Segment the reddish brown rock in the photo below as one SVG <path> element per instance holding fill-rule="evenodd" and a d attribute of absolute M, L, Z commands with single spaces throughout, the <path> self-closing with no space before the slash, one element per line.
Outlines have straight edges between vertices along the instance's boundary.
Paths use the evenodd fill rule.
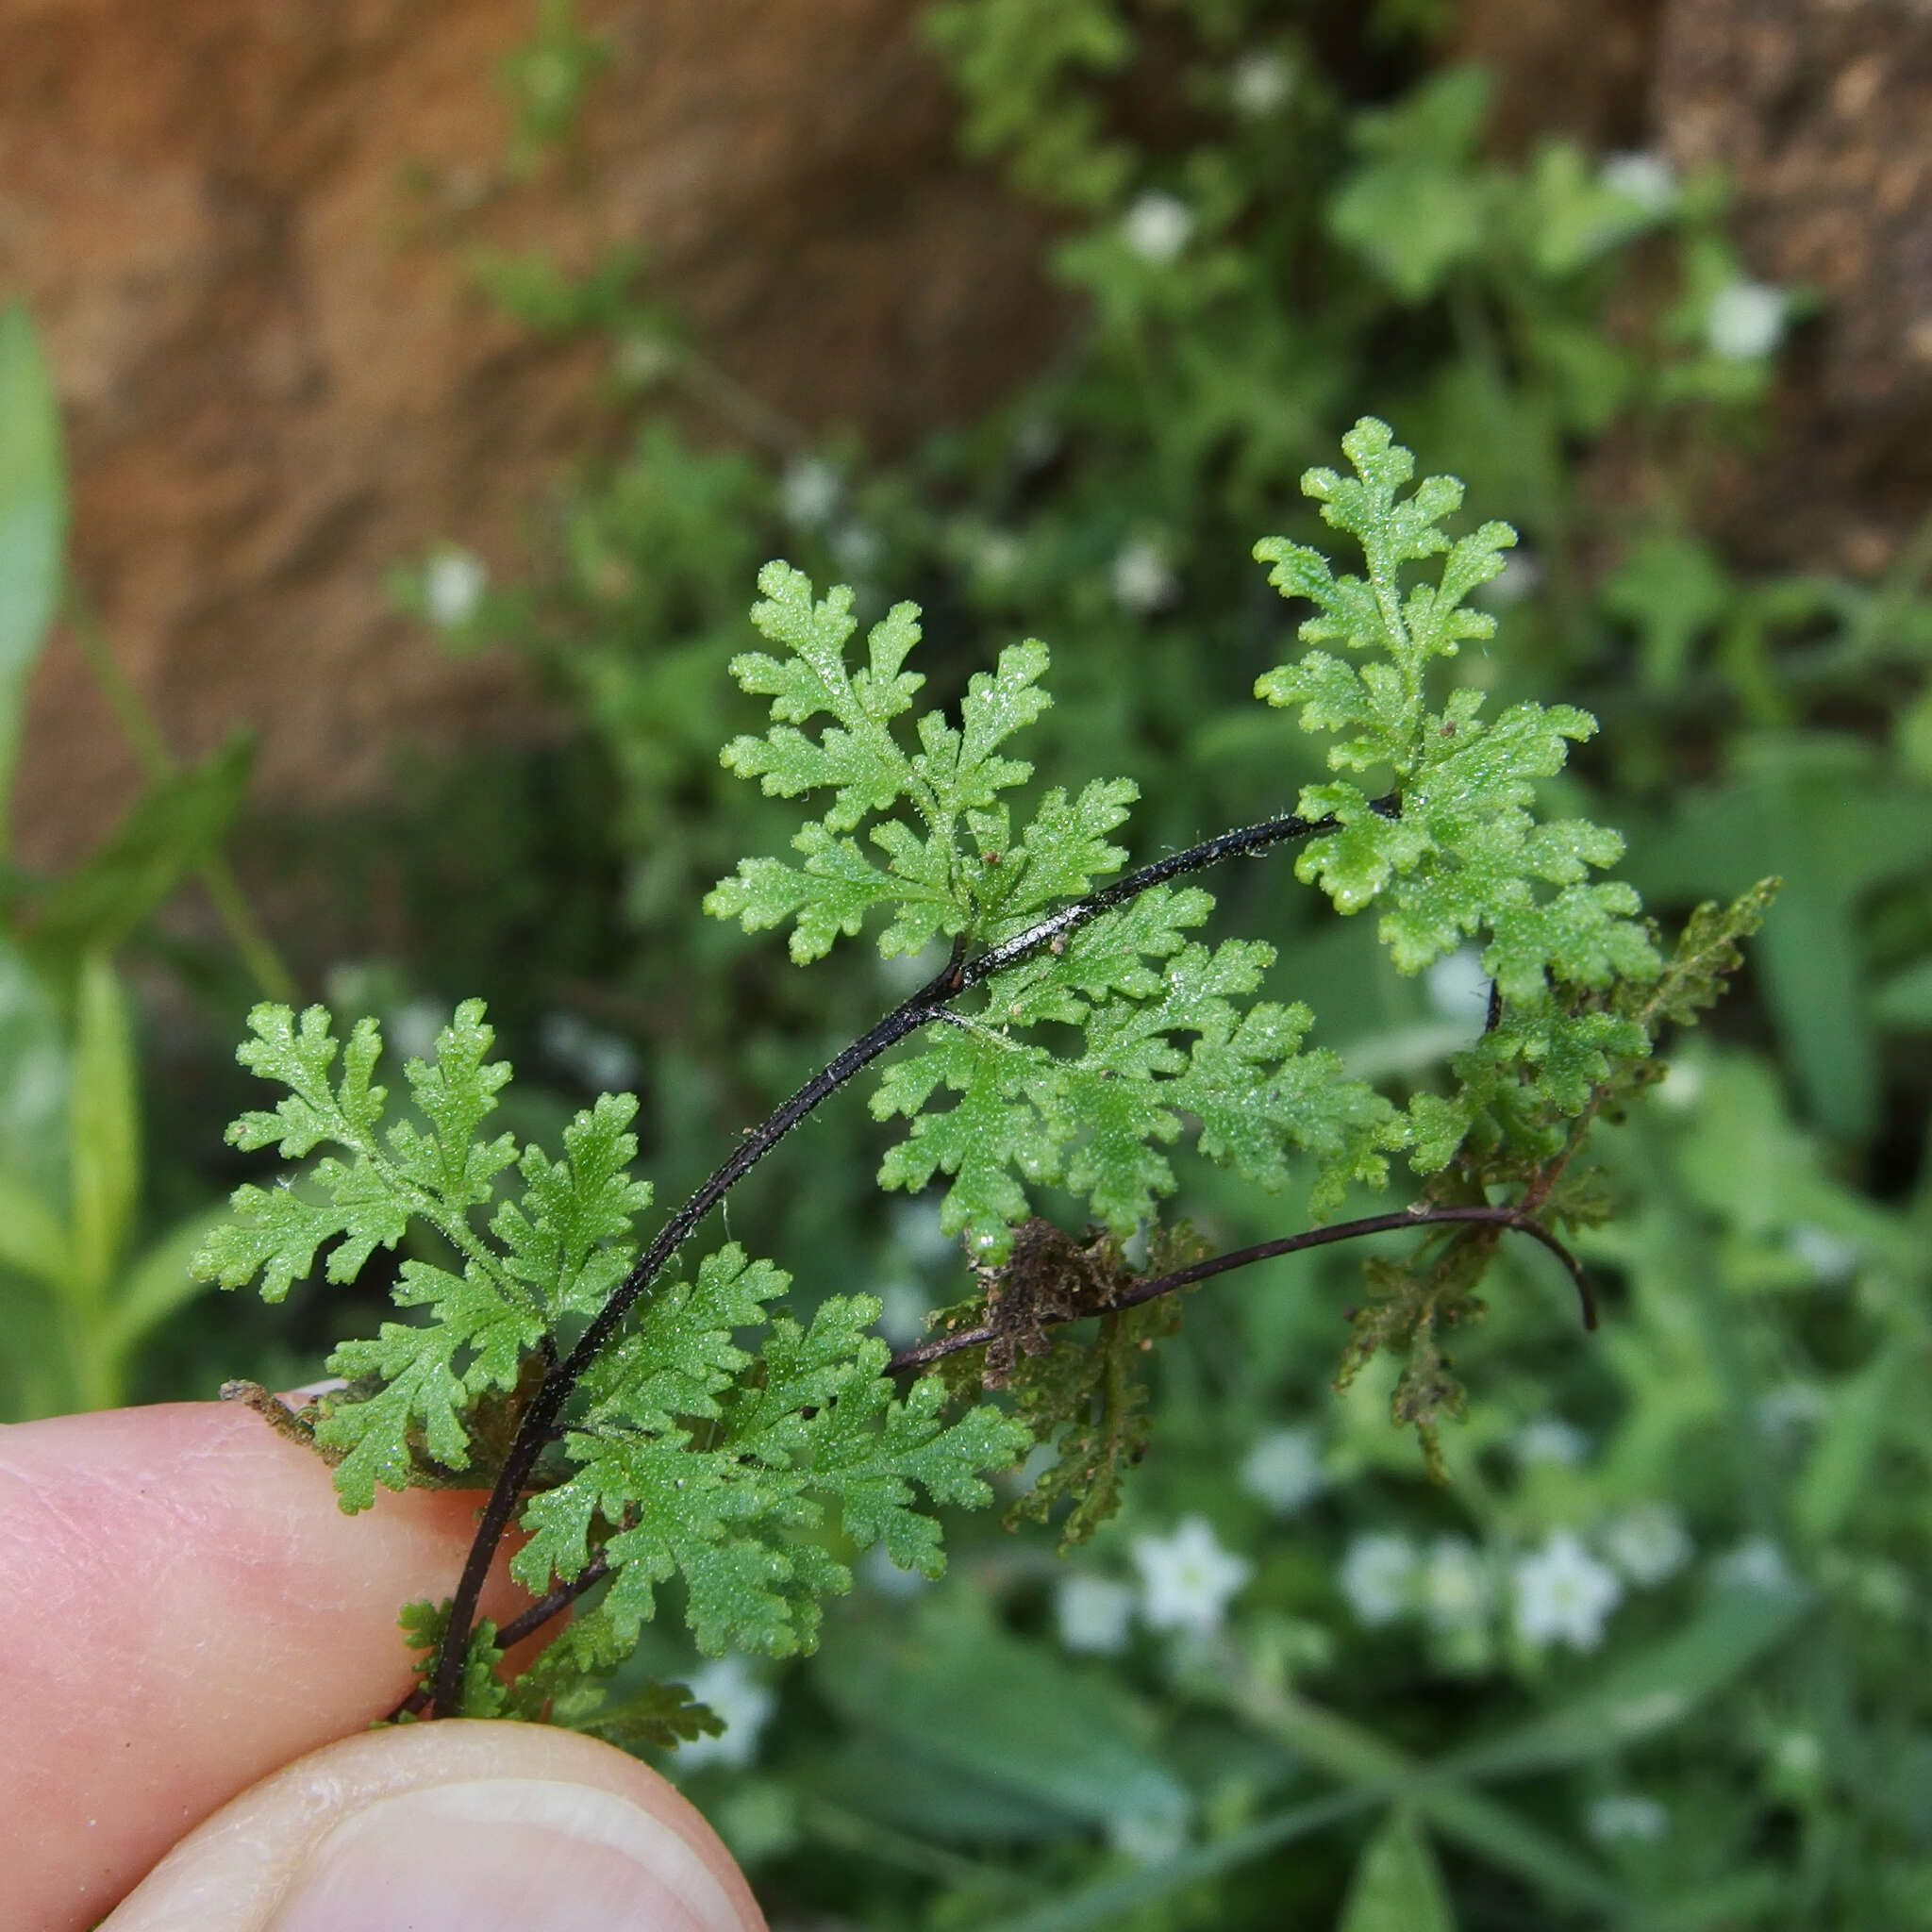
<path fill-rule="evenodd" d="M 953 158 L 947 91 L 917 35 L 915 0 L 610 0 L 580 9 L 613 50 L 575 157 L 524 186 L 502 176 L 507 113 L 493 71 L 528 27 L 526 0 L 18 0 L 0 16 L 0 288 L 26 295 L 44 329 L 63 396 L 75 480 L 75 565 L 122 656 L 181 751 L 205 750 L 240 719 L 260 733 L 259 790 L 270 798 L 341 799 L 378 784 L 394 744 L 506 727 L 504 671 L 457 666 L 387 608 L 384 567 L 447 536 L 507 566 L 530 498 L 588 431 L 591 355 L 537 342 L 491 314 L 467 283 L 453 241 L 545 248 L 578 264 L 617 240 L 645 243 L 660 281 L 725 369 L 806 424 L 851 421 L 883 443 L 972 408 L 1004 385 L 1055 327 L 1035 280 L 1033 219 Z M 36 688 L 18 808 L 30 860 L 70 858 L 129 795 L 133 768 L 70 645 L 56 644 Z"/>

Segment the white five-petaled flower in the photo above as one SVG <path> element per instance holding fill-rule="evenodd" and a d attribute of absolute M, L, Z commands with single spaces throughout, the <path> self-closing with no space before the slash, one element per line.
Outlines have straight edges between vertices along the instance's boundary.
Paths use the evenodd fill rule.
<path fill-rule="evenodd" d="M 1136 1595 L 1130 1585 L 1104 1576 L 1076 1574 L 1061 1579 L 1055 1595 L 1056 1623 L 1061 1642 L 1068 1650 L 1115 1656 L 1125 1648 Z"/>
<path fill-rule="evenodd" d="M 1116 602 L 1124 608 L 1138 616 L 1146 616 L 1173 603 L 1178 591 L 1178 582 L 1161 551 L 1147 541 L 1137 540 L 1125 542 L 1116 556 L 1111 568 L 1111 588 Z"/>
<path fill-rule="evenodd" d="M 487 573 L 481 561 L 467 550 L 449 548 L 438 552 L 427 564 L 424 579 L 425 603 L 431 621 L 445 629 L 455 629 L 468 623 L 479 608 L 487 584 Z"/>
<path fill-rule="evenodd" d="M 779 504 L 786 520 L 800 528 L 817 528 L 826 524 L 837 509 L 842 493 L 842 480 L 834 466 L 814 457 L 792 460 L 787 467 L 779 481 Z"/>
<path fill-rule="evenodd" d="M 1592 1839 L 1606 1846 L 1624 1840 L 1653 1843 L 1662 1839 L 1669 1828 L 1669 1815 L 1661 1805 L 1652 1798 L 1637 1793 L 1619 1793 L 1599 1798 L 1591 1804 L 1586 1814 L 1586 1828 Z"/>
<path fill-rule="evenodd" d="M 1520 1559 L 1514 1567 L 1514 1627 L 1520 1640 L 1536 1649 L 1558 1641 L 1583 1651 L 1594 1649 L 1602 1641 L 1604 1623 L 1624 1593 L 1616 1573 L 1591 1556 L 1574 1531 L 1553 1532 L 1541 1551 Z"/>
<path fill-rule="evenodd" d="M 1740 278 L 1724 286 L 1711 298 L 1705 316 L 1706 340 L 1712 353 L 1727 360 L 1752 360 L 1766 356 L 1777 346 L 1784 333 L 1787 300 L 1784 291 L 1768 284 Z"/>
<path fill-rule="evenodd" d="M 1240 115 L 1252 121 L 1266 118 L 1285 104 L 1292 89 L 1294 72 L 1285 56 L 1274 50 L 1257 49 L 1241 56 L 1229 74 L 1229 101 Z"/>
<path fill-rule="evenodd" d="M 1129 250 L 1141 259 L 1157 266 L 1173 262 L 1185 248 L 1194 227 L 1194 214 L 1180 197 L 1159 191 L 1149 191 L 1138 196 L 1122 218 L 1122 235 Z"/>
<path fill-rule="evenodd" d="M 1637 204 L 1647 214 L 1658 214 L 1669 208 L 1677 192 L 1676 171 L 1666 158 L 1647 151 L 1624 151 L 1606 158 L 1599 177 L 1603 186 Z"/>
<path fill-rule="evenodd" d="M 1308 1426 L 1273 1430 L 1258 1438 L 1241 1466 L 1240 1480 L 1243 1488 L 1276 1513 L 1287 1514 L 1297 1510 L 1325 1487 L 1316 1432 Z"/>
<path fill-rule="evenodd" d="M 1359 1623 L 1372 1627 L 1392 1623 L 1414 1606 L 1419 1584 L 1420 1555 L 1407 1538 L 1396 1533 L 1378 1532 L 1357 1536 L 1346 1552 L 1339 1574 L 1340 1587 Z"/>
<path fill-rule="evenodd" d="M 679 1746 L 677 1763 L 685 1767 L 717 1763 L 734 1769 L 746 1767 L 755 1759 L 761 1733 L 775 1708 L 776 1697 L 773 1689 L 755 1676 L 742 1657 L 733 1655 L 706 1665 L 691 1676 L 690 1688 L 693 1699 L 709 1707 L 727 1725 L 722 1737 L 702 1737 Z"/>
<path fill-rule="evenodd" d="M 1207 1519 L 1190 1515 L 1167 1538 L 1142 1536 L 1133 1542 L 1132 1557 L 1142 1583 L 1141 1613 L 1151 1627 L 1210 1635 L 1221 1626 L 1228 1601 L 1243 1588 L 1253 1571 L 1248 1561 L 1223 1549 Z"/>
<path fill-rule="evenodd" d="M 1636 1505 L 1615 1516 L 1604 1526 L 1598 1541 L 1612 1565 L 1631 1583 L 1641 1588 L 1655 1587 L 1684 1568 L 1693 1553 L 1693 1544 L 1677 1511 L 1663 1503 L 1646 1502 Z"/>

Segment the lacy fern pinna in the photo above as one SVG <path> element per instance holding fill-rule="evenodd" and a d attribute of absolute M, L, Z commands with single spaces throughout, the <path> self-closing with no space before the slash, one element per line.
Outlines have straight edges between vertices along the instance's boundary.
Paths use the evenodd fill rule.
<path fill-rule="evenodd" d="M 700 1649 L 808 1650 L 824 1598 L 852 1586 L 841 1551 L 882 1544 L 894 1564 L 936 1575 L 944 1563 L 932 1506 L 989 1503 L 987 1474 L 1048 1443 L 1058 1455 L 1019 1505 L 1077 1541 L 1106 1517 L 1146 1439 L 1145 1346 L 1174 1323 L 1174 1291 L 1268 1255 L 1412 1226 L 1411 1257 L 1375 1260 L 1341 1362 L 1345 1378 L 1381 1349 L 1402 1357 L 1392 1406 L 1433 1458 L 1440 1422 L 1462 1407 L 1441 1337 L 1479 1309 L 1474 1291 L 1504 1232 L 1524 1232 L 1557 1253 L 1591 1298 L 1560 1231 L 1605 1211 L 1569 1174 L 1592 1118 L 1651 1079 L 1656 1035 L 1715 999 L 1771 889 L 1697 913 L 1667 957 L 1629 885 L 1598 876 L 1623 851 L 1613 830 L 1536 814 L 1536 787 L 1595 725 L 1578 709 L 1518 703 L 1489 721 L 1474 688 L 1431 698 L 1431 671 L 1494 626 L 1467 598 L 1501 570 L 1515 533 L 1493 522 L 1452 541 L 1459 483 L 1424 479 L 1383 424 L 1365 418 L 1342 441 L 1354 474 L 1310 471 L 1303 488 L 1365 556 L 1365 575 L 1338 575 L 1316 551 L 1277 539 L 1256 549 L 1284 597 L 1314 605 L 1299 634 L 1313 649 L 1260 678 L 1257 694 L 1329 739 L 1330 781 L 1304 789 L 1294 809 L 1117 876 L 1135 785 L 1124 777 L 1046 791 L 1019 823 L 1010 797 L 1033 774 L 1008 746 L 1047 707 L 1045 645 L 1022 641 L 969 684 L 955 719 L 914 708 L 918 610 L 902 603 L 871 629 L 863 664 L 850 662 L 852 593 L 768 564 L 753 621 L 773 648 L 733 660 L 739 683 L 772 701 L 769 731 L 726 745 L 724 763 L 776 796 L 815 798 L 789 858 L 746 858 L 706 904 L 752 930 L 788 924 L 800 965 L 874 924 L 887 957 L 949 945 L 943 967 L 746 1136 L 640 1253 L 631 1229 L 653 1197 L 631 1174 L 633 1098 L 606 1095 L 566 1129 L 559 1158 L 485 1129 L 506 1081 L 479 1001 L 461 1005 L 428 1059 L 405 1066 L 413 1112 L 389 1117 L 373 1020 L 338 1041 L 323 1008 L 257 1008 L 241 1059 L 289 1095 L 233 1125 L 234 1143 L 296 1159 L 330 1146 L 299 1186 L 244 1187 L 196 1262 L 204 1276 L 277 1299 L 316 1266 L 344 1283 L 414 1223 L 442 1238 L 442 1261 L 403 1260 L 393 1298 L 420 1317 L 339 1347 L 328 1365 L 347 1384 L 294 1419 L 330 1462 L 344 1508 L 367 1507 L 378 1484 L 492 1486 L 453 1600 L 405 1612 L 424 1679 L 407 1710 L 539 1716 L 667 1743 L 715 1723 L 672 1686 L 611 1713 L 597 1690 L 675 1577 Z M 901 1043 L 872 1091 L 873 1113 L 908 1124 L 877 1175 L 884 1188 L 940 1190 L 941 1225 L 963 1240 L 975 1286 L 921 1344 L 891 1357 L 869 1295 L 832 1296 L 803 1324 L 781 1307 L 789 1277 L 729 1242 L 688 1266 L 681 1253 L 714 1205 L 813 1108 Z M 1297 874 L 1349 914 L 1377 908 L 1381 941 L 1408 974 L 1474 941 L 1492 987 L 1488 1025 L 1435 1085 L 1395 1101 L 1310 1045 L 1308 1008 L 1256 997 L 1274 960 L 1266 944 L 1196 939 L 1214 902 L 1191 877 L 1228 858 L 1293 842 Z M 1419 1179 L 1410 1206 L 1212 1257 L 1158 1222 L 1180 1137 L 1264 1190 L 1307 1162 L 1318 1220 L 1402 1160 Z M 513 1521 L 525 1534 L 510 1568 L 539 1602 L 503 1632 L 475 1618 L 490 1557 Z M 1048 1183 L 1087 1202 L 1092 1224 L 1078 1238 L 1036 1217 L 1029 1190 Z M 503 1650 L 575 1604 L 575 1616 L 515 1682 L 498 1673 Z M 1147 1264 L 1127 1264 L 1127 1239 L 1151 1225 Z"/>

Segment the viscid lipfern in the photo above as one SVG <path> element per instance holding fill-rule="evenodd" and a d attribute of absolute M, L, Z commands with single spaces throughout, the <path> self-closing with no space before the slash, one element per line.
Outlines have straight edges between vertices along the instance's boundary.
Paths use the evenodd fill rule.
<path fill-rule="evenodd" d="M 881 1545 L 895 1565 L 936 1576 L 944 1561 L 935 1507 L 989 1504 L 989 1475 L 1047 1444 L 1057 1453 L 1018 1505 L 1076 1541 L 1107 1517 L 1147 1437 L 1146 1346 L 1176 1323 L 1176 1291 L 1270 1254 L 1412 1227 L 1411 1255 L 1374 1260 L 1342 1355 L 1344 1379 L 1384 1349 L 1401 1358 L 1391 1405 L 1429 1454 L 1465 1399 L 1442 1351 L 1505 1234 L 1533 1238 L 1568 1266 L 1593 1323 L 1589 1284 L 1562 1235 L 1607 1210 L 1574 1171 L 1591 1120 L 1654 1079 L 1657 1033 L 1716 999 L 1773 887 L 1698 911 L 1668 951 L 1613 867 L 1623 849 L 1614 830 L 1538 812 L 1538 787 L 1596 726 L 1580 709 L 1520 702 L 1488 719 L 1478 690 L 1441 685 L 1440 665 L 1494 628 L 1469 595 L 1501 570 L 1515 532 L 1494 522 L 1451 540 L 1462 486 L 1415 470 L 1384 424 L 1365 418 L 1342 441 L 1353 474 L 1311 470 L 1302 487 L 1365 558 L 1361 575 L 1281 539 L 1256 546 L 1311 648 L 1259 679 L 1257 694 L 1328 741 L 1329 780 L 1304 788 L 1292 809 L 1123 873 L 1135 783 L 1117 776 L 1035 794 L 1015 741 L 1048 708 L 1046 645 L 1023 641 L 972 679 L 954 715 L 917 709 L 919 610 L 894 606 L 853 657 L 853 594 L 769 563 L 752 620 L 770 648 L 733 660 L 739 684 L 770 701 L 770 729 L 724 747 L 729 769 L 810 808 L 786 856 L 747 857 L 705 903 L 750 930 L 787 926 L 800 966 L 871 930 L 885 956 L 945 947 L 945 964 L 741 1141 L 699 1190 L 640 1241 L 653 1190 L 633 1174 L 635 1098 L 608 1094 L 575 1116 L 555 1155 L 488 1128 L 507 1081 L 480 1001 L 462 1003 L 428 1058 L 405 1064 L 406 1105 L 381 1085 L 377 1023 L 258 1006 L 239 1058 L 286 1095 L 231 1126 L 235 1145 L 315 1163 L 294 1180 L 241 1187 L 195 1272 L 276 1301 L 315 1270 L 342 1284 L 413 1226 L 440 1237 L 439 1260 L 404 1259 L 392 1293 L 407 1316 L 328 1357 L 344 1387 L 291 1415 L 255 1391 L 252 1399 L 328 1459 L 345 1510 L 418 1483 L 490 1491 L 452 1599 L 403 1612 L 422 1679 L 404 1714 L 539 1716 L 663 1744 L 717 1725 L 675 1685 L 608 1708 L 601 1689 L 674 1579 L 698 1647 L 788 1655 L 814 1644 L 824 1598 L 852 1587 L 844 1552 Z M 711 1210 L 779 1139 L 877 1059 L 873 1114 L 906 1124 L 877 1174 L 882 1188 L 938 1191 L 942 1227 L 961 1240 L 973 1288 L 894 1357 L 870 1295 L 833 1295 L 801 1322 L 775 1262 L 696 1240 Z M 1374 910 L 1380 940 L 1407 974 L 1473 942 L 1491 987 L 1488 1024 L 1438 1082 L 1398 1098 L 1345 1073 L 1304 1006 L 1266 998 L 1270 946 L 1199 938 L 1214 902 L 1196 878 L 1225 858 L 1293 845 L 1296 875 L 1350 915 Z M 1241 1252 L 1211 1256 L 1163 1215 L 1182 1139 L 1264 1191 L 1303 1171 L 1318 1224 Z M 476 1616 L 491 1557 L 513 1524 L 524 1535 L 509 1567 L 537 1602 L 503 1631 Z M 1407 1173 L 1406 1206 L 1336 1222 L 1355 1189 L 1383 1190 Z M 575 1607 L 530 1669 L 508 1677 L 503 1651 Z M 1070 1231 L 1035 1212 L 1041 1185 L 1086 1202 L 1089 1223 Z"/>

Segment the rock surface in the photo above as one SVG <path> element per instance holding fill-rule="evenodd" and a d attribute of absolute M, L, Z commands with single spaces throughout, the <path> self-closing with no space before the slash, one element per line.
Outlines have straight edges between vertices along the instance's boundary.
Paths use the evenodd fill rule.
<path fill-rule="evenodd" d="M 885 444 L 982 403 L 1056 327 L 1034 275 L 1035 219 L 955 158 L 944 81 L 916 34 L 917 0 L 602 0 L 578 11 L 613 50 L 575 155 L 523 184 L 502 169 L 508 116 L 493 75 L 528 28 L 527 0 L 20 0 L 0 13 L 0 289 L 27 298 L 44 332 L 62 392 L 75 481 L 75 569 L 113 643 L 181 753 L 204 752 L 242 720 L 258 732 L 258 797 L 327 801 L 379 785 L 394 744 L 515 727 L 503 670 L 458 665 L 390 610 L 384 569 L 438 539 L 459 541 L 500 568 L 514 560 L 529 501 L 586 433 L 595 362 L 496 318 L 468 282 L 456 242 L 543 248 L 581 264 L 616 241 L 638 241 L 717 360 L 779 408 L 812 425 L 849 422 Z M 16 813 L 28 862 L 62 862 L 92 841 L 133 791 L 134 768 L 71 643 L 56 641 L 35 690 Z"/>

